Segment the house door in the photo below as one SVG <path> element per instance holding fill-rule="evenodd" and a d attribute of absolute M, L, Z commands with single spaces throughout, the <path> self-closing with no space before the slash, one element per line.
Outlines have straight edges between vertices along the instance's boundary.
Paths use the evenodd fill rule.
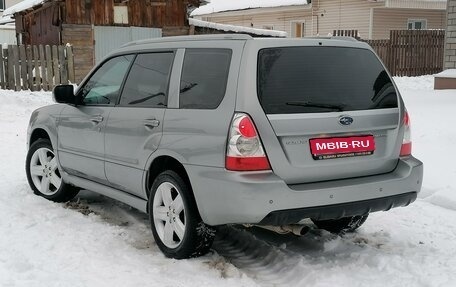
<path fill-rule="evenodd" d="M 95 60 L 98 65 L 104 57 L 114 50 L 129 42 L 134 41 L 152 38 L 158 38 L 162 37 L 162 29 L 156 28 L 128 27 L 99 26 L 94 26 L 95 52 Z"/>
<path fill-rule="evenodd" d="M 300 21 L 298 22 L 292 22 L 292 37 L 301 38 L 305 36 L 305 23 Z"/>

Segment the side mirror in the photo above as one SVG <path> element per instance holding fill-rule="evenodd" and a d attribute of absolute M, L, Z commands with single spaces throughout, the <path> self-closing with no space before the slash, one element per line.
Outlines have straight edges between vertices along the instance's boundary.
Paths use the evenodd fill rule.
<path fill-rule="evenodd" d="M 53 93 L 53 98 L 55 102 L 59 103 L 76 105 L 77 103 L 77 99 L 75 95 L 74 94 L 74 89 L 73 85 L 59 85 L 54 88 Z"/>

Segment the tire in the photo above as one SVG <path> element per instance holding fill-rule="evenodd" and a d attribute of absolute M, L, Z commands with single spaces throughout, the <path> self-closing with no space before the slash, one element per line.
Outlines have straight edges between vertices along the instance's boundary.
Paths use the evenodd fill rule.
<path fill-rule="evenodd" d="M 205 224 L 200 217 L 197 207 L 190 188 L 178 174 L 173 171 L 165 171 L 157 176 L 152 186 L 149 198 L 149 214 L 152 232 L 155 240 L 158 246 L 166 257 L 178 259 L 183 259 L 202 256 L 209 251 L 214 239 L 216 233 L 215 229 Z"/>
<path fill-rule="evenodd" d="M 340 234 L 342 233 L 353 232 L 361 226 L 367 219 L 368 215 L 360 216 L 347 217 L 335 220 L 312 220 L 316 226 L 320 229 L 324 229 L 332 233 Z"/>
<path fill-rule="evenodd" d="M 65 183 L 62 179 L 55 156 L 53 148 L 50 141 L 46 139 L 39 139 L 31 145 L 26 158 L 26 171 L 28 183 L 36 195 L 38 195 L 55 202 L 66 202 L 74 198 L 80 190 L 75 187 Z"/>

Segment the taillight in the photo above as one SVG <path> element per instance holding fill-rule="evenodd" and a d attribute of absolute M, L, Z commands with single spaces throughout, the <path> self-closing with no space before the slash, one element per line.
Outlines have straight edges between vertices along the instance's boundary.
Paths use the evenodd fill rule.
<path fill-rule="evenodd" d="M 247 114 L 241 113 L 236 113 L 233 118 L 229 133 L 226 157 L 226 164 L 225 162 L 226 169 L 234 171 L 250 171 L 269 170 L 270 168 L 269 162 L 254 124 L 251 118 Z"/>
<path fill-rule="evenodd" d="M 411 126 L 410 119 L 408 112 L 406 111 L 404 116 L 403 123 L 405 131 L 404 132 L 403 142 L 401 147 L 400 156 L 402 157 L 406 156 L 410 156 L 412 152 L 411 130 Z"/>

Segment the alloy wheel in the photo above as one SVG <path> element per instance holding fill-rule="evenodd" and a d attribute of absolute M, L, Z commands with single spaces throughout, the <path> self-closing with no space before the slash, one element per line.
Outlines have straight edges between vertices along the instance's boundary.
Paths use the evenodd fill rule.
<path fill-rule="evenodd" d="M 153 201 L 153 218 L 157 233 L 160 239 L 165 246 L 169 248 L 177 248 L 181 243 L 183 241 L 186 229 L 186 217 L 184 205 L 182 197 L 178 189 L 171 182 L 162 182 L 155 193 Z"/>
<path fill-rule="evenodd" d="M 39 192 L 47 196 L 51 196 L 57 193 L 62 183 L 62 179 L 58 167 L 54 152 L 47 148 L 42 147 L 36 150 L 33 154 L 30 163 L 30 173 L 33 183 Z"/>

